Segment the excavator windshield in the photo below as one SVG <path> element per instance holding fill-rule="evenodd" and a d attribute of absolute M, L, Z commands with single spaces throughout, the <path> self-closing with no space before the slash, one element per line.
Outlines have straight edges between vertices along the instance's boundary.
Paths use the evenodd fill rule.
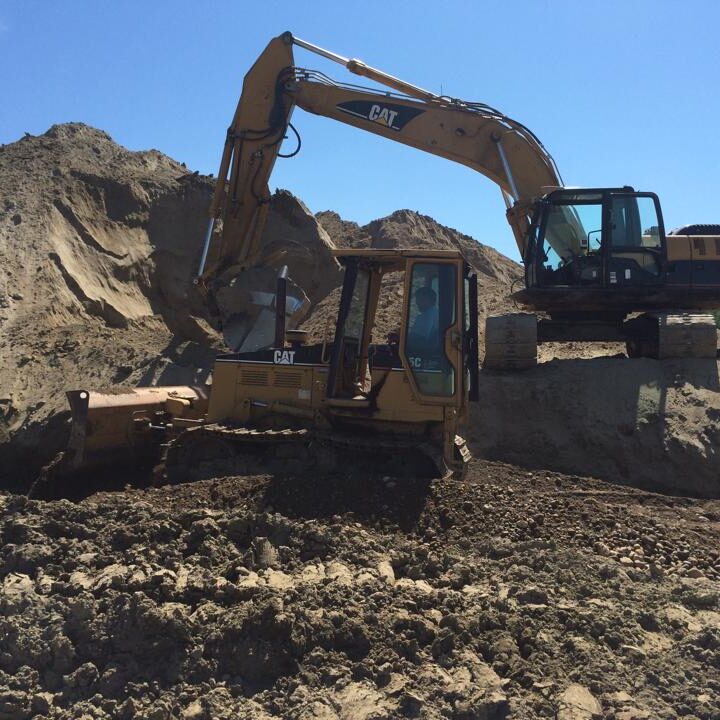
<path fill-rule="evenodd" d="M 656 197 L 649 193 L 638 193 L 629 188 L 574 191 L 560 191 L 550 194 L 541 205 L 542 210 L 539 222 L 539 243 L 538 274 L 541 285 L 562 285 L 567 286 L 586 285 L 604 287 L 653 282 L 659 278 L 661 270 L 659 256 L 663 243 L 662 224 Z"/>
<path fill-rule="evenodd" d="M 583 194 L 567 196 L 549 206 L 544 234 L 548 252 L 554 253 L 563 261 L 567 262 L 573 257 L 600 248 L 602 225 L 602 194 Z"/>

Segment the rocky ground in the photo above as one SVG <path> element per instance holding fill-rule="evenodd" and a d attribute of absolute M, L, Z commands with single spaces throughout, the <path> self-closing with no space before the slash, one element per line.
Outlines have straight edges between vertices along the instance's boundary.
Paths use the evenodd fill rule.
<path fill-rule="evenodd" d="M 720 502 L 671 498 L 567 475 L 522 471 L 504 464 L 476 461 L 466 482 L 425 483 L 366 477 L 359 468 L 342 476 L 229 478 L 154 489 L 96 493 L 79 502 L 36 502 L 17 496 L 3 496 L 0 616 L 0 717 L 195 718 L 485 718 L 703 718 L 720 718 Z"/>

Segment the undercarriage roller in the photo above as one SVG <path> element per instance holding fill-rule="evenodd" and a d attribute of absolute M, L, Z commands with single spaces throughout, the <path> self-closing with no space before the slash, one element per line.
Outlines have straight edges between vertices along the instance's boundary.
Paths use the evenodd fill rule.
<path fill-rule="evenodd" d="M 515 313 L 502 316 L 490 317 L 486 318 L 485 351 L 485 358 L 484 367 L 488 369 L 521 369 L 534 367 L 537 363 L 537 319 L 534 314 L 524 313 Z"/>

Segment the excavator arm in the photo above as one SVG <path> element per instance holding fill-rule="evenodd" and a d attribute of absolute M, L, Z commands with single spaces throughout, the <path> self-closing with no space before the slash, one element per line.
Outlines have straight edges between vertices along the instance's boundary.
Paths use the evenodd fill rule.
<path fill-rule="evenodd" d="M 230 267 L 237 266 L 250 267 L 258 258 L 260 240 L 269 208 L 269 194 L 268 182 L 288 126 L 293 105 L 281 90 L 281 79 L 292 71 L 293 56 L 292 46 L 281 36 L 272 40 L 244 78 L 242 93 L 232 121 L 228 129 L 216 185 L 210 208 L 210 218 L 197 277 L 201 284 L 217 278 Z M 220 217 L 223 223 L 218 246 L 213 248 L 213 232 L 216 221 Z"/>
<path fill-rule="evenodd" d="M 469 167 L 487 177 L 500 187 L 509 210 L 508 216 L 520 253 L 524 255 L 527 227 L 525 220 L 533 200 L 561 183 L 551 158 L 529 131 L 486 106 L 468 104 L 458 100 L 435 96 L 425 99 L 418 99 L 399 94 L 357 89 L 335 83 L 325 76 L 313 71 L 295 69 L 295 81 L 287 85 L 286 91 L 301 109 L 336 120 Z"/>
<path fill-rule="evenodd" d="M 487 105 L 438 96 L 357 61 L 344 58 L 285 33 L 271 41 L 245 77 L 242 94 L 228 132 L 211 209 L 211 217 L 198 274 L 201 285 L 253 265 L 261 255 L 260 241 L 268 210 L 269 194 L 268 181 L 281 145 L 291 127 L 290 118 L 295 106 L 470 167 L 499 185 L 507 206 L 507 215 L 521 255 L 525 256 L 530 210 L 535 199 L 563 183 L 552 158 L 530 130 Z M 320 72 L 295 67 L 292 49 L 294 44 L 341 64 L 354 73 L 389 87 L 390 92 L 337 83 Z M 223 226 L 218 243 L 212 231 L 217 218 L 222 218 Z"/>

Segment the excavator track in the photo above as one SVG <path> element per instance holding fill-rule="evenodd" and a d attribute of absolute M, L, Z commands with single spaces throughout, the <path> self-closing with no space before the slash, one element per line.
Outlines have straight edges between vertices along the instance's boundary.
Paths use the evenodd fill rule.
<path fill-rule="evenodd" d="M 303 474 L 309 472 L 325 473 L 358 471 L 386 476 L 447 477 L 451 474 L 461 477 L 470 455 L 462 438 L 456 438 L 457 455 L 460 459 L 456 468 L 448 469 L 440 452 L 431 444 L 411 439 L 304 429 L 260 429 L 209 424 L 184 430 L 165 446 L 162 461 L 155 469 L 156 484 L 178 483 L 217 477 L 262 474 Z"/>
<path fill-rule="evenodd" d="M 514 313 L 506 315 L 487 318 L 485 340 L 486 347 L 484 367 L 488 369 L 503 370 L 515 370 L 535 367 L 537 363 L 537 319 L 534 314 L 524 313 Z"/>
<path fill-rule="evenodd" d="M 713 315 L 697 313 L 648 313 L 630 322 L 638 331 L 627 342 L 627 349 L 629 357 L 650 357 L 658 359 L 689 358 L 717 358 L 717 329 Z"/>
<path fill-rule="evenodd" d="M 672 314 L 657 314 L 658 330 L 658 358 L 717 358 L 717 330 L 713 316 L 708 314 L 674 313 Z"/>

